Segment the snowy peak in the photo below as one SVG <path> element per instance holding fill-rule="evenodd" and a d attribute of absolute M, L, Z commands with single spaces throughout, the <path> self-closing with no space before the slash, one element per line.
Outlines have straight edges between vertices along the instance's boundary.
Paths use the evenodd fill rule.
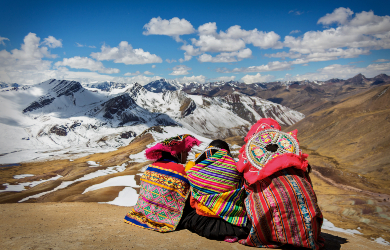
<path fill-rule="evenodd" d="M 182 88 L 182 85 L 174 81 L 172 81 L 170 82 L 165 79 L 162 79 L 158 80 L 151 82 L 143 87 L 149 91 L 156 93 L 160 93 L 164 91 L 173 91 L 178 90 Z"/>
<path fill-rule="evenodd" d="M 141 95 L 144 95 L 149 91 L 146 89 L 141 85 L 137 83 L 134 83 L 131 87 L 126 90 L 126 93 L 129 93 L 131 97 L 136 98 Z"/>
<path fill-rule="evenodd" d="M 28 113 L 33 112 L 34 114 L 39 113 L 46 113 L 55 112 L 62 116 L 70 117 L 76 113 L 89 108 L 87 106 L 93 103 L 100 102 L 102 97 L 92 92 L 85 89 L 79 82 L 72 81 L 52 79 L 33 86 L 24 91 L 33 96 L 37 93 L 41 93 L 41 96 L 38 97 L 23 109 L 23 113 Z"/>
<path fill-rule="evenodd" d="M 85 84 L 82 86 L 89 88 L 94 88 L 99 89 L 102 91 L 109 92 L 113 90 L 114 89 L 123 89 L 127 88 L 130 84 L 126 83 L 121 83 L 104 81 L 104 82 L 93 83 L 89 84 Z"/>
<path fill-rule="evenodd" d="M 55 86 L 50 90 L 52 91 L 57 95 L 55 96 L 59 97 L 63 95 L 68 96 L 70 96 L 82 89 L 83 89 L 82 85 L 79 82 L 73 81 L 60 80 L 62 81 L 54 80 L 53 80 L 48 84 L 55 84 Z"/>

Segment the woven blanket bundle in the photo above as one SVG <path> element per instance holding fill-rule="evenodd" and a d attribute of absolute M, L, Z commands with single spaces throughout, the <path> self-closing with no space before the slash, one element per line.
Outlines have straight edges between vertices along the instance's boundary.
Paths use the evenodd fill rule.
<path fill-rule="evenodd" d="M 221 149 L 210 157 L 203 161 L 202 161 L 187 171 L 187 176 L 191 186 L 191 193 L 194 199 L 195 199 L 212 211 L 216 215 L 217 215 L 233 225 L 242 226 L 246 226 L 247 216 L 244 207 L 244 193 L 242 172 L 237 171 L 234 159 L 230 156 L 226 150 Z"/>
<path fill-rule="evenodd" d="M 149 165 L 149 166 L 141 178 L 141 187 L 139 197 L 137 203 L 131 211 L 126 214 L 124 221 L 127 223 L 143 228 L 161 232 L 167 232 L 175 230 L 182 216 L 186 200 L 188 198 L 190 187 L 189 183 L 184 173 L 184 168 L 180 165 L 183 170 L 183 174 L 168 168 L 169 166 L 174 167 L 180 164 L 172 163 L 165 164 L 163 163 L 156 163 Z"/>
<path fill-rule="evenodd" d="M 287 168 L 246 187 L 249 193 L 245 201 L 248 214 L 252 222 L 252 229 L 247 239 L 241 244 L 262 248 L 279 248 L 285 244 L 317 250 L 324 246 L 324 239 L 320 236 L 323 219 L 321 211 L 317 204 L 317 198 L 312 187 L 310 179 L 306 173 L 299 169 L 291 168 Z"/>

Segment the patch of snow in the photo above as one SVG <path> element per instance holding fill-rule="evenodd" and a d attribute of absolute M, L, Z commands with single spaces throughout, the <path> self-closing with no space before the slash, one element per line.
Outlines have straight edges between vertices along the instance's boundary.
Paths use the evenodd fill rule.
<path fill-rule="evenodd" d="M 24 188 L 27 187 L 33 187 L 45 182 L 53 180 L 56 180 L 62 177 L 63 176 L 59 175 L 56 176 L 46 180 L 34 181 L 30 182 L 20 183 L 15 185 L 11 185 L 8 183 L 2 184 L 6 186 L 6 189 L 4 190 L 0 190 L 0 192 L 20 192 L 27 189 Z"/>
<path fill-rule="evenodd" d="M 353 229 L 344 229 L 336 227 L 335 225 L 326 219 L 324 217 L 323 226 L 322 224 L 322 229 L 326 229 L 327 230 L 339 232 L 351 234 L 358 234 L 362 235 L 362 233 L 357 230 Z"/>
<path fill-rule="evenodd" d="M 97 163 L 93 161 L 87 161 L 87 162 L 90 166 L 91 167 L 98 167 L 101 166 Z"/>
<path fill-rule="evenodd" d="M 103 203 L 120 206 L 133 206 L 137 203 L 138 197 L 136 190 L 131 187 L 126 187 L 121 191 L 119 192 L 118 197 L 116 197 L 113 201 L 107 202 L 100 202 L 98 203 Z"/>
<path fill-rule="evenodd" d="M 143 167 L 139 170 L 141 173 L 144 173 L 148 167 L 148 165 L 147 165 Z M 142 174 L 138 174 L 136 175 L 141 175 L 142 177 Z"/>
<path fill-rule="evenodd" d="M 203 97 L 200 95 L 188 95 L 188 97 L 192 99 L 192 101 L 193 99 L 195 103 L 199 105 L 203 105 Z"/>
<path fill-rule="evenodd" d="M 390 243 L 385 240 L 381 237 L 380 237 L 376 239 L 372 238 L 370 239 L 374 239 L 374 242 L 378 243 L 383 245 L 390 246 Z"/>
<path fill-rule="evenodd" d="M 87 174 L 82 177 L 72 181 L 64 181 L 58 186 L 52 190 L 51 190 L 34 195 L 25 198 L 19 201 L 19 202 L 23 202 L 29 199 L 33 198 L 37 198 L 42 196 L 56 191 L 67 187 L 72 184 L 76 182 L 83 181 L 87 180 L 106 175 L 115 173 L 122 172 L 126 169 L 126 163 L 125 163 L 120 166 L 109 167 L 106 169 L 102 170 L 98 170 L 94 172 Z"/>
<path fill-rule="evenodd" d="M 103 188 L 115 186 L 135 187 L 139 187 L 136 183 L 134 177 L 134 175 L 127 175 L 123 176 L 120 176 L 111 178 L 102 183 L 101 183 L 88 187 L 82 194 L 88 193 L 86 192 L 97 190 Z"/>
<path fill-rule="evenodd" d="M 148 161 L 148 160 L 145 155 L 145 151 L 146 150 L 142 151 L 136 154 L 129 155 L 130 161 L 135 162 L 144 162 Z"/>
<path fill-rule="evenodd" d="M 16 179 L 22 179 L 22 178 L 34 176 L 33 174 L 23 174 L 19 175 L 14 175 L 13 178 Z"/>

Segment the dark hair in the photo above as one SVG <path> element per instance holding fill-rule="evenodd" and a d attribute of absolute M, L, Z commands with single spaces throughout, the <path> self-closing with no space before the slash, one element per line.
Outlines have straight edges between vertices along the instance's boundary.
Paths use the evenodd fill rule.
<path fill-rule="evenodd" d="M 214 140 L 207 146 L 212 146 L 227 150 L 230 155 L 230 149 L 228 143 L 225 142 L 225 141 L 218 139 Z M 195 161 L 195 164 L 197 164 L 202 161 L 206 159 L 206 154 L 204 151 L 201 156 Z M 213 149 L 211 150 L 212 154 L 214 154 L 219 150 L 215 149 Z"/>
<path fill-rule="evenodd" d="M 172 160 L 176 162 L 177 163 L 179 163 L 180 162 L 178 158 L 172 155 L 171 154 L 171 153 L 164 151 L 160 152 L 162 153 L 162 157 L 157 161 L 161 161 L 165 159 L 166 160 Z"/>
<path fill-rule="evenodd" d="M 307 172 L 307 173 L 311 173 L 312 172 L 312 168 L 308 163 Z"/>

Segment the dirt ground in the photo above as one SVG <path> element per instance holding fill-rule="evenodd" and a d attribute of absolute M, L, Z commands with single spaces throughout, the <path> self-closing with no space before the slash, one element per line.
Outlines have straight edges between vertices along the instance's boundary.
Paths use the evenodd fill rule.
<path fill-rule="evenodd" d="M 237 243 L 229 243 L 209 240 L 185 230 L 168 233 L 160 233 L 135 227 L 123 222 L 123 218 L 130 208 L 92 202 L 74 202 L 64 203 L 58 202 L 50 203 L 26 203 L 0 204 L 0 249 L 225 249 L 250 249 L 250 247 L 241 245 Z M 348 250 L 365 249 L 379 250 L 390 248 L 379 244 L 357 235 L 346 234 L 323 230 L 322 236 L 327 240 L 326 250 L 344 249 Z"/>

